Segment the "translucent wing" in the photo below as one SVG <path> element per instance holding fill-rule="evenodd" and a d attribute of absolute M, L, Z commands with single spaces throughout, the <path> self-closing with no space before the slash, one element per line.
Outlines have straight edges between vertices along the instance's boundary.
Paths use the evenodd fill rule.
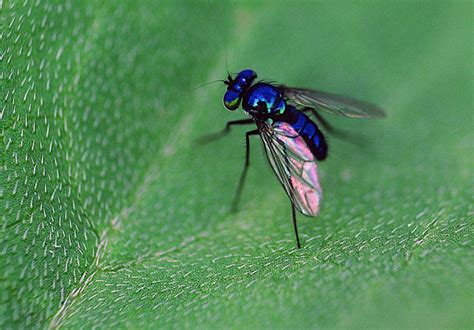
<path fill-rule="evenodd" d="M 278 85 L 277 87 L 286 99 L 300 106 L 309 107 L 323 110 L 327 112 L 353 118 L 381 118 L 386 116 L 383 109 L 375 105 L 362 101 L 357 100 L 347 97 L 318 91 L 309 89 L 288 87 L 283 85 Z"/>
<path fill-rule="evenodd" d="M 269 125 L 263 122 L 257 122 L 267 158 L 271 166 L 292 202 L 295 207 L 303 214 L 310 216 L 315 216 L 319 211 L 319 207 L 322 195 L 322 191 L 319 182 L 316 159 L 303 139 L 288 123 L 281 121 Z"/>

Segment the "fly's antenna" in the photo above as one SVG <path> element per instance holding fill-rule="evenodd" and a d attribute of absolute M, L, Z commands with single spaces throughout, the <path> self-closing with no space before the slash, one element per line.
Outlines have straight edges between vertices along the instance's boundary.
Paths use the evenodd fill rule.
<path fill-rule="evenodd" d="M 228 59 L 227 44 L 225 48 L 226 62 L 227 79 L 227 85 L 232 81 L 232 77 L 229 70 L 228 63 Z"/>
<path fill-rule="evenodd" d="M 229 78 L 230 74 L 228 66 L 228 59 L 227 44 L 225 49 L 226 61 L 226 65 L 227 75 Z"/>
<path fill-rule="evenodd" d="M 214 83 L 221 82 L 225 84 L 226 84 L 226 81 L 221 79 L 220 79 L 218 80 L 217 80 L 205 83 L 194 88 L 191 90 L 195 90 L 200 88 Z"/>

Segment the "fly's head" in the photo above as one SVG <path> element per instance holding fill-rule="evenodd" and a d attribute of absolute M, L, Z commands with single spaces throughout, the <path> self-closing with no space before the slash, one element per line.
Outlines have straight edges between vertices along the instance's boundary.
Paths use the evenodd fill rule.
<path fill-rule="evenodd" d="M 223 98 L 224 105 L 227 109 L 232 111 L 235 110 L 239 107 L 243 94 L 247 91 L 257 77 L 256 72 L 250 69 L 247 69 L 240 72 L 234 79 L 229 74 L 225 83 L 227 86 L 227 90 Z"/>

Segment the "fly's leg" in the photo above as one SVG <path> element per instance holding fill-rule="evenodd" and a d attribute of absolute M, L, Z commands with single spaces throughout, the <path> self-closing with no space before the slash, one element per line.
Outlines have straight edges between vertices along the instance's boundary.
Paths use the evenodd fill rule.
<path fill-rule="evenodd" d="M 313 115 L 324 128 L 327 132 L 334 135 L 334 136 L 345 137 L 347 133 L 338 129 L 333 126 L 317 112 L 314 108 L 306 107 L 301 110 L 304 112 L 311 112 Z"/>
<path fill-rule="evenodd" d="M 299 249 L 302 247 L 301 246 L 298 233 L 297 223 L 296 216 L 295 207 L 292 201 L 294 198 L 293 199 L 293 194 L 290 189 L 291 198 L 289 199 L 291 200 L 292 216 L 293 226 L 295 234 L 297 248 Z M 290 166 L 289 163 L 290 162 L 288 157 L 285 157 L 286 165 L 288 167 Z M 285 154 L 286 156 L 286 148 L 287 147 L 283 146 Z"/>
<path fill-rule="evenodd" d="M 244 168 L 241 174 L 240 178 L 234 197 L 231 210 L 232 212 L 236 212 L 243 188 L 245 181 L 249 165 L 250 151 L 250 136 L 256 135 L 260 135 L 258 130 L 253 130 L 251 131 L 246 132 L 246 152 L 245 159 Z"/>
<path fill-rule="evenodd" d="M 301 246 L 299 238 L 297 225 L 296 216 L 295 207 L 292 202 L 291 204 L 292 210 L 292 217 L 294 230 L 296 239 L 297 247 L 299 250 L 301 247 Z"/>
<path fill-rule="evenodd" d="M 311 112 L 312 114 L 318 121 L 327 132 L 338 138 L 360 145 L 364 144 L 363 138 L 354 133 L 338 129 L 333 126 L 320 114 L 313 108 L 306 107 L 302 109 L 302 112 Z"/>
<path fill-rule="evenodd" d="M 221 138 L 228 134 L 230 131 L 232 126 L 241 125 L 248 125 L 254 123 L 254 120 L 249 118 L 249 119 L 236 120 L 227 122 L 225 128 L 219 132 L 204 136 L 197 141 L 201 144 L 206 144 L 210 142 L 212 142 Z"/>

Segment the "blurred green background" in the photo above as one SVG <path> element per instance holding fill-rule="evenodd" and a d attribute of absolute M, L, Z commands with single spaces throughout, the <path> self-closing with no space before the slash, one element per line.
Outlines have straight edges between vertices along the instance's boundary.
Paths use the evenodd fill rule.
<path fill-rule="evenodd" d="M 473 151 L 473 3 L 469 1 L 340 1 L 308 2 L 88 1 L 5 1 L 2 10 L 2 140 L 0 268 L 0 328 L 42 327 L 225 328 L 473 328 Z M 330 157 L 319 165 L 325 198 L 318 218 L 298 217 L 303 249 L 295 250 L 288 199 L 264 159 L 259 140 L 253 140 L 250 171 L 238 214 L 230 214 L 230 204 L 244 161 L 244 129 L 237 128 L 229 136 L 210 145 L 197 146 L 198 137 L 220 130 L 228 120 L 243 118 L 243 113 L 222 110 L 223 86 L 217 84 L 193 89 L 202 83 L 226 77 L 226 61 L 231 72 L 253 67 L 260 78 L 347 95 L 380 104 L 389 115 L 385 120 L 355 120 L 326 116 L 334 125 L 364 137 L 363 146 L 330 138 Z"/>

